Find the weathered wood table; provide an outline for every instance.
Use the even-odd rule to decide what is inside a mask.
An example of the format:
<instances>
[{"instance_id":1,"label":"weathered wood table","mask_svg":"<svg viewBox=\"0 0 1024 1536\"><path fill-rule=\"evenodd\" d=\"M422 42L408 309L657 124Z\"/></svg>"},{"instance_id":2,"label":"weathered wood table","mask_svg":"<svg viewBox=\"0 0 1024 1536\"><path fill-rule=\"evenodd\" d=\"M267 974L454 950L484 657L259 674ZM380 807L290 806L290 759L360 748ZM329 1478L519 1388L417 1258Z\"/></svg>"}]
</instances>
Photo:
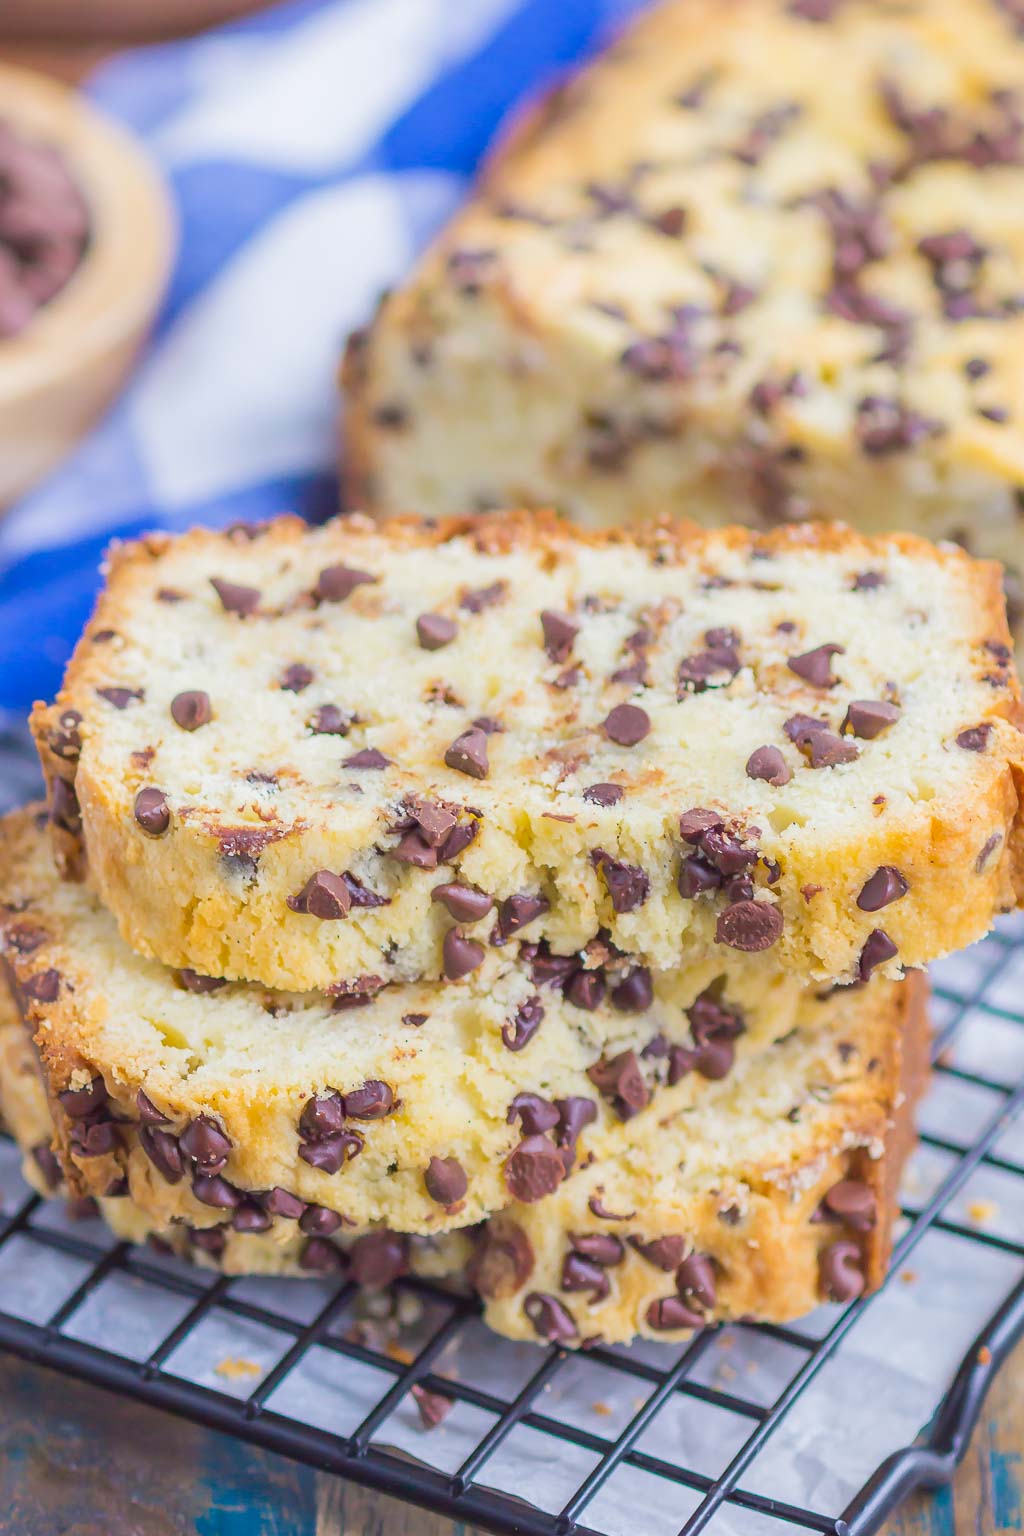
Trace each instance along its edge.
<instances>
[{"instance_id":1,"label":"weathered wood table","mask_svg":"<svg viewBox=\"0 0 1024 1536\"><path fill-rule=\"evenodd\" d=\"M475 1536L472 1528L415 1509L214 1433L0 1355L0 1536ZM977 1433L952 1489L914 1498L886 1528L886 1536L994 1536L1021 1530L1024 1501L1024 1344L1002 1373L985 1405Z\"/></svg>"}]
</instances>

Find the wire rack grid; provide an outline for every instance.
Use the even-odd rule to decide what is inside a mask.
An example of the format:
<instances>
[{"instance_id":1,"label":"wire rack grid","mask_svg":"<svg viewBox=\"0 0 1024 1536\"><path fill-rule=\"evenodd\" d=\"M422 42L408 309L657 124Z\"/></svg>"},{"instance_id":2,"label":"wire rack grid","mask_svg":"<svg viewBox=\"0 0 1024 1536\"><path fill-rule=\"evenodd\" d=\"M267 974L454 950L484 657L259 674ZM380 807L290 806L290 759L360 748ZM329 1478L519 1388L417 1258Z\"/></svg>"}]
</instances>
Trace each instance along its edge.
<instances>
[{"instance_id":1,"label":"wire rack grid","mask_svg":"<svg viewBox=\"0 0 1024 1536\"><path fill-rule=\"evenodd\" d=\"M573 1353L497 1340L482 1329L476 1303L412 1278L400 1281L391 1302L398 1332L386 1338L358 1325L351 1284L221 1278L152 1251L118 1242L94 1221L70 1221L60 1206L35 1197L19 1180L16 1149L0 1141L0 1345L27 1358L489 1530L531 1536L689 1536L708 1527L718 1536L803 1530L859 1536L874 1530L910 1490L948 1481L966 1445L991 1378L1024 1331L1024 1115L1024 920L1016 917L966 954L935 968L936 1084L923 1109L921 1145L911 1168L889 1283L878 1295L821 1311L793 1328L736 1324L699 1333L685 1346L643 1344ZM439 1428L423 1429L412 1388L445 1397L454 1406ZM806 1467L815 1456L832 1474L809 1488Z\"/></svg>"}]
</instances>

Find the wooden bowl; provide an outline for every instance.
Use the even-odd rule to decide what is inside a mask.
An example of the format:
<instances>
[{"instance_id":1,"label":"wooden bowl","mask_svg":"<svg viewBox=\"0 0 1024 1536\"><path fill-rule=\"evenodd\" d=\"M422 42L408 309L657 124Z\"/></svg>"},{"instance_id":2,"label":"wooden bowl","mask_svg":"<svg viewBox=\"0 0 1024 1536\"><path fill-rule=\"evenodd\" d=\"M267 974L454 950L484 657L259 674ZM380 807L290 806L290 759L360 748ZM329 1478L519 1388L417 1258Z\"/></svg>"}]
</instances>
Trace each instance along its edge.
<instances>
[{"instance_id":1,"label":"wooden bowl","mask_svg":"<svg viewBox=\"0 0 1024 1536\"><path fill-rule=\"evenodd\" d=\"M91 238L81 263L65 287L35 315L23 333L0 341L0 509L8 506L55 466L95 421L117 394L152 322L167 281L174 244L174 222L167 192L155 167L131 137L70 90L32 72L0 65L0 115L27 137L50 143L60 149L90 208Z\"/></svg>"}]
</instances>

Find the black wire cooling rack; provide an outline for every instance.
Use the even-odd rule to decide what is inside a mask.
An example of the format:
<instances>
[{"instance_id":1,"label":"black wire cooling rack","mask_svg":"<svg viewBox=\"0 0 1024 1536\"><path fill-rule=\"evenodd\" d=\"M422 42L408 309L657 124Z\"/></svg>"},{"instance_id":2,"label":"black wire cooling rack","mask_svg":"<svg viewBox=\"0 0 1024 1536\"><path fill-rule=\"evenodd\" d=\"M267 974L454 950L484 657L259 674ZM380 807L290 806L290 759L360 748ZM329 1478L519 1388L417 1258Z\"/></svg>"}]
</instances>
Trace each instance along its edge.
<instances>
[{"instance_id":1,"label":"black wire cooling rack","mask_svg":"<svg viewBox=\"0 0 1024 1536\"><path fill-rule=\"evenodd\" d=\"M18 1178L16 1149L0 1142L0 1345L16 1354L486 1529L530 1536L687 1536L710 1527L716 1536L797 1529L858 1535L873 1531L910 1490L948 1481L966 1446L991 1378L1024 1331L1024 1115L1014 1121L1024 1102L1024 920L1010 919L982 944L936 969L936 1084L923 1109L921 1145L908 1182L890 1279L883 1291L843 1309L829 1306L794 1328L736 1324L703 1332L685 1346L643 1344L578 1353L496 1340L482 1328L475 1303L413 1278L400 1282L391 1301L393 1329L367 1327L350 1284L219 1278L148 1250L117 1242L95 1221L71 1222L60 1207L28 1193ZM454 1405L440 1427L423 1429L412 1388L442 1395Z\"/></svg>"}]
</instances>

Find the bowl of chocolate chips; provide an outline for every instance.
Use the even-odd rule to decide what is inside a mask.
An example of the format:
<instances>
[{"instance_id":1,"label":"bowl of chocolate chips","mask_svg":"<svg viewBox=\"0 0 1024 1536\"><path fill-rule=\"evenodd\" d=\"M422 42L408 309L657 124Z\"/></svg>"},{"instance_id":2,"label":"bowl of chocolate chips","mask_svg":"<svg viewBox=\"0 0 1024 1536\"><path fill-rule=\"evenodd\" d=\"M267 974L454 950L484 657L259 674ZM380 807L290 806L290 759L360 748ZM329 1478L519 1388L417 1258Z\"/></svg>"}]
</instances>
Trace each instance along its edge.
<instances>
[{"instance_id":1,"label":"bowl of chocolate chips","mask_svg":"<svg viewBox=\"0 0 1024 1536\"><path fill-rule=\"evenodd\" d=\"M7 507L60 461L115 397L147 333L165 287L173 248L173 221L168 197L157 170L130 136L69 89L29 71L0 65L0 508Z\"/></svg>"}]
</instances>

